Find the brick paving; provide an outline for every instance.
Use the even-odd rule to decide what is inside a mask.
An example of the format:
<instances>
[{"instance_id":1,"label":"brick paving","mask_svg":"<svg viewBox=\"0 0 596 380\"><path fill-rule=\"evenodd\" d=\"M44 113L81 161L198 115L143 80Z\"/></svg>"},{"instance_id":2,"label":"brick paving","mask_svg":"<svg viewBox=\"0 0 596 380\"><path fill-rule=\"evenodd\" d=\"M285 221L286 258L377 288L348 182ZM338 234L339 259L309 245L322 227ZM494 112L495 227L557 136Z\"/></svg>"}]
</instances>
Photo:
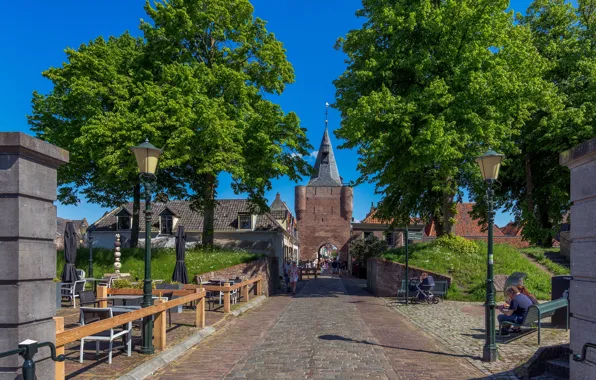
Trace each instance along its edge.
<instances>
[{"instance_id":1,"label":"brick paving","mask_svg":"<svg viewBox=\"0 0 596 380\"><path fill-rule=\"evenodd\" d=\"M436 305L418 304L406 306L400 303L388 302L390 306L403 315L411 322L448 348L449 352L464 356L468 362L483 372L485 377L493 379L517 379L514 370L529 359L541 347L569 343L569 333L563 328L555 328L549 323L549 319L545 319L542 324L541 345L537 344L537 334L528 330L519 335L513 333L508 337L500 338L497 333L497 341L500 360L494 363L485 363L480 360L485 337L484 332L484 305L479 302L466 302L444 301Z\"/></svg>"},{"instance_id":2,"label":"brick paving","mask_svg":"<svg viewBox=\"0 0 596 380\"><path fill-rule=\"evenodd\" d=\"M263 305L232 321L218 332L196 346L192 351L158 371L151 379L212 379L235 378L264 379L420 379L466 379L482 377L482 373L472 366L463 357L447 353L431 338L400 315L386 306L382 299L374 298L364 291L362 281L323 277L316 280L309 280L301 283L302 288L297 297L291 298L284 295L269 298Z\"/></svg>"}]
</instances>

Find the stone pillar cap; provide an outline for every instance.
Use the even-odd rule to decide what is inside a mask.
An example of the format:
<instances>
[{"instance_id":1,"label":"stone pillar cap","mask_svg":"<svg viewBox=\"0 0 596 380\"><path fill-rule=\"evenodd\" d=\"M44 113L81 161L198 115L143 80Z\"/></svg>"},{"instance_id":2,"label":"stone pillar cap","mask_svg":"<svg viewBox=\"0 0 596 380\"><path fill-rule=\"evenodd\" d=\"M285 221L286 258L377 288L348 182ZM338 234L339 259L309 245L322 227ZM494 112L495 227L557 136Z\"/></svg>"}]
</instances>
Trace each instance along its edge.
<instances>
[{"instance_id":1,"label":"stone pillar cap","mask_svg":"<svg viewBox=\"0 0 596 380\"><path fill-rule=\"evenodd\" d=\"M17 154L38 162L45 165L57 168L61 165L69 162L69 152L63 149L39 139L21 132L0 132L0 154Z\"/></svg>"},{"instance_id":2,"label":"stone pillar cap","mask_svg":"<svg viewBox=\"0 0 596 380\"><path fill-rule=\"evenodd\" d=\"M583 142L568 150L561 153L559 159L560 165L566 166L572 168L592 160L596 160L596 138Z\"/></svg>"}]
</instances>

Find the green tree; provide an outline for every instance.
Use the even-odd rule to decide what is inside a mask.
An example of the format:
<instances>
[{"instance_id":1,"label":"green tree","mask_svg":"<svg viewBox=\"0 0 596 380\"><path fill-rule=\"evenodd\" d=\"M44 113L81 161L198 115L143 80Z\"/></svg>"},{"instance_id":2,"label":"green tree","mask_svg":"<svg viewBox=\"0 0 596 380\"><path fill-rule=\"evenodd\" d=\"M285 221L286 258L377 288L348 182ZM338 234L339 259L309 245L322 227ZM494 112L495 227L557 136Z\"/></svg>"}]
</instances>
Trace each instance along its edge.
<instances>
[{"instance_id":1,"label":"green tree","mask_svg":"<svg viewBox=\"0 0 596 380\"><path fill-rule=\"evenodd\" d=\"M163 99L159 88L152 80L151 74L144 70L144 40L125 34L117 38L111 37L107 41L100 37L75 49L66 49L67 61L62 67L51 68L43 72L43 76L52 82L54 88L47 94L33 93L32 114L28 117L32 130L42 139L68 150L70 154L70 163L58 170L59 200L65 204L77 204L81 195L90 202L106 207L118 206L132 198L134 202L131 245L136 246L138 238L140 188L137 165L129 148L149 138L156 146L168 146L169 136L164 133L159 114L160 104L154 99ZM187 194L183 184L171 170L173 162L167 149L160 163L158 187L164 189L174 197Z\"/></svg>"},{"instance_id":2,"label":"green tree","mask_svg":"<svg viewBox=\"0 0 596 380\"><path fill-rule=\"evenodd\" d=\"M561 224L563 215L569 208L569 170L559 165L559 154L582 141L595 136L596 106L594 93L596 81L596 53L593 36L596 1L579 1L580 8L575 8L571 2L564 0L534 0L524 16L518 14L518 21L531 30L533 45L547 64L547 69L542 72L542 78L556 90L540 96L541 99L549 98L551 102L538 105L521 129L519 134L512 136L512 142L504 153L507 157L500 180L503 184L497 188L500 204L512 211L523 227L523 236L532 243L550 247L556 234L556 228Z\"/></svg>"},{"instance_id":3,"label":"green tree","mask_svg":"<svg viewBox=\"0 0 596 380\"><path fill-rule=\"evenodd\" d=\"M147 58L151 71L168 97L166 128L172 128L178 141L176 151L178 170L187 181L192 191L191 199L195 208L204 211L203 244L213 246L213 224L217 179L220 173L229 173L233 179L233 188L236 193L246 192L256 210L267 210L265 191L271 189L271 179L286 175L294 181L309 173L309 165L300 157L307 154L309 145L295 113L284 113L279 106L266 98L266 94L279 95L294 78L293 68L287 59L282 43L266 30L264 21L253 16L253 8L248 0L173 0L169 1L156 1L154 7L147 1L146 10L154 23L143 22L141 27L145 34L148 49Z\"/></svg>"},{"instance_id":4,"label":"green tree","mask_svg":"<svg viewBox=\"0 0 596 380\"><path fill-rule=\"evenodd\" d=\"M387 252L388 245L386 241L380 239L373 235L371 235L363 239L356 239L350 242L350 255L355 261L361 265L366 265L368 258L380 257L386 250Z\"/></svg>"},{"instance_id":5,"label":"green tree","mask_svg":"<svg viewBox=\"0 0 596 380\"><path fill-rule=\"evenodd\" d=\"M413 1L363 0L363 8L356 14L366 19L361 29L351 31L336 44L348 57L348 68L335 82L337 93L336 106L342 113L342 124L336 134L347 141L342 147L357 148L361 156L359 181L373 180L383 197L379 209L381 215L402 225L407 223L410 214L436 220L439 234L454 232L454 203L461 188L479 177L473 158L490 147L503 150L512 141L503 138L517 133L537 105L529 100L536 92L548 86L540 77L546 65L531 44L528 28L513 23L513 14L505 11L508 6L507 0L429 0Z\"/></svg>"}]
</instances>

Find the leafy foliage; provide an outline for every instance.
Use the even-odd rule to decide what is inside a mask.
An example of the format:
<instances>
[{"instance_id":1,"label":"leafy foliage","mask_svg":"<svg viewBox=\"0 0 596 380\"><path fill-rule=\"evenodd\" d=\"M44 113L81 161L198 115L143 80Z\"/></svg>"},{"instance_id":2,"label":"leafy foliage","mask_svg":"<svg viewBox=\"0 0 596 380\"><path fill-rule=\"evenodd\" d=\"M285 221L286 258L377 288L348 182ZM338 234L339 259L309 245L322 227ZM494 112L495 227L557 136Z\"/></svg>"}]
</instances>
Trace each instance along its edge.
<instances>
[{"instance_id":1,"label":"leafy foliage","mask_svg":"<svg viewBox=\"0 0 596 380\"><path fill-rule=\"evenodd\" d=\"M361 265L366 265L368 258L380 257L387 249L388 245L386 241L380 239L373 235L371 235L363 239L356 239L351 241L349 246L351 256L355 261Z\"/></svg>"},{"instance_id":2,"label":"leafy foliage","mask_svg":"<svg viewBox=\"0 0 596 380\"><path fill-rule=\"evenodd\" d=\"M52 81L53 89L47 94L34 93L30 124L39 137L70 151L71 163L59 169L60 202L77 203L79 191L91 202L107 207L121 204L133 196L133 187L137 182L137 167L130 148L148 138L155 146L165 149L159 164L157 192L167 194L170 199L182 198L191 199L196 209L205 211L205 243L212 244L213 214L217 176L224 171L232 175L234 191L247 193L255 209L267 210L265 192L271 188L271 180L286 175L294 181L309 173L309 166L302 158L310 147L296 113L284 113L280 106L267 99L266 94L279 95L294 78L293 68L287 60L282 43L266 30L264 21L253 17L253 8L248 0L211 0L193 1L173 0L148 2L145 8L151 20L140 24L145 38L134 38L127 34L105 40L101 38L67 51L67 61L62 67L46 70L43 75Z\"/></svg>"},{"instance_id":3,"label":"leafy foliage","mask_svg":"<svg viewBox=\"0 0 596 380\"><path fill-rule=\"evenodd\" d=\"M361 29L351 31L336 44L348 57L348 68L335 82L337 98L335 105L343 116L341 128L335 133L346 141L343 147L358 149L361 159L358 168L361 174L359 182L371 180L375 182L377 192L383 195L378 212L387 219L403 224L408 223L411 214L438 221L439 233L453 231L453 203L460 188L480 177L473 158L484 152L488 145L496 149L505 149L511 142L506 138L521 128L536 108L536 94L548 91L549 85L542 80L540 74L547 69L546 63L532 46L529 28L513 24L513 14L505 12L509 2L505 0L427 0L415 1L365 0L357 15L366 19Z\"/></svg>"},{"instance_id":4,"label":"leafy foliage","mask_svg":"<svg viewBox=\"0 0 596 380\"><path fill-rule=\"evenodd\" d=\"M453 300L476 301L483 301L486 296L486 281L487 247L486 243L478 241L465 241L460 237L443 236L430 243L422 243L410 245L409 261L410 265L431 271L448 275L453 278L453 283L449 291L448 297ZM550 299L551 285L551 276L540 269L516 249L506 244L495 244L494 249L494 273L508 275L517 271L528 273L524 285L540 299ZM405 252L404 247L387 252L382 256L386 259L405 264ZM497 292L497 296L502 296L502 293Z\"/></svg>"},{"instance_id":5,"label":"leafy foliage","mask_svg":"<svg viewBox=\"0 0 596 380\"><path fill-rule=\"evenodd\" d=\"M595 24L596 5L594 1L579 1L579 7L575 8L571 2L563 0L535 0L530 6L525 16L518 16L518 21L532 31L531 43L546 63L547 70L542 72L542 79L550 85L552 89L542 94L536 102L537 106L519 131L511 137L512 144L503 146L507 157L500 179L503 185L496 189L499 203L514 213L523 227L522 235L532 243L550 247L565 213L569 208L569 169L558 165L559 154L581 142L596 136L596 98L594 94L596 82L596 46L593 39Z\"/></svg>"}]
</instances>

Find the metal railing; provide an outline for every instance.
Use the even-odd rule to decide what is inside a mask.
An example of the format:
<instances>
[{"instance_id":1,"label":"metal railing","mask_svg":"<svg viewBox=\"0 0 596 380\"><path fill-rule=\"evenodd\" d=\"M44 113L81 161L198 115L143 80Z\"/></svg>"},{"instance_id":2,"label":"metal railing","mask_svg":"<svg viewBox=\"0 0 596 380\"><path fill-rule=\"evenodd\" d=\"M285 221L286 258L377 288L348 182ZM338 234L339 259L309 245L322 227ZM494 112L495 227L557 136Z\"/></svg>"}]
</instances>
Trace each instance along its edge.
<instances>
[{"instance_id":1,"label":"metal railing","mask_svg":"<svg viewBox=\"0 0 596 380\"><path fill-rule=\"evenodd\" d=\"M56 355L56 349L54 344L50 342L44 342L40 343L39 342L27 339L19 344L17 349L0 353L0 358L6 357L14 355L19 355L23 357L24 361L22 368L22 376L24 380L36 380L35 369L36 367L33 358L41 347L49 347L51 352L51 359L58 362L62 362L66 359L64 355Z\"/></svg>"},{"instance_id":2,"label":"metal railing","mask_svg":"<svg viewBox=\"0 0 596 380\"><path fill-rule=\"evenodd\" d=\"M596 349L596 344L592 343L587 343L583 346L581 355L579 354L577 354L573 355L573 360L579 362L583 362L586 360L587 350L588 348L592 348Z\"/></svg>"}]
</instances>

